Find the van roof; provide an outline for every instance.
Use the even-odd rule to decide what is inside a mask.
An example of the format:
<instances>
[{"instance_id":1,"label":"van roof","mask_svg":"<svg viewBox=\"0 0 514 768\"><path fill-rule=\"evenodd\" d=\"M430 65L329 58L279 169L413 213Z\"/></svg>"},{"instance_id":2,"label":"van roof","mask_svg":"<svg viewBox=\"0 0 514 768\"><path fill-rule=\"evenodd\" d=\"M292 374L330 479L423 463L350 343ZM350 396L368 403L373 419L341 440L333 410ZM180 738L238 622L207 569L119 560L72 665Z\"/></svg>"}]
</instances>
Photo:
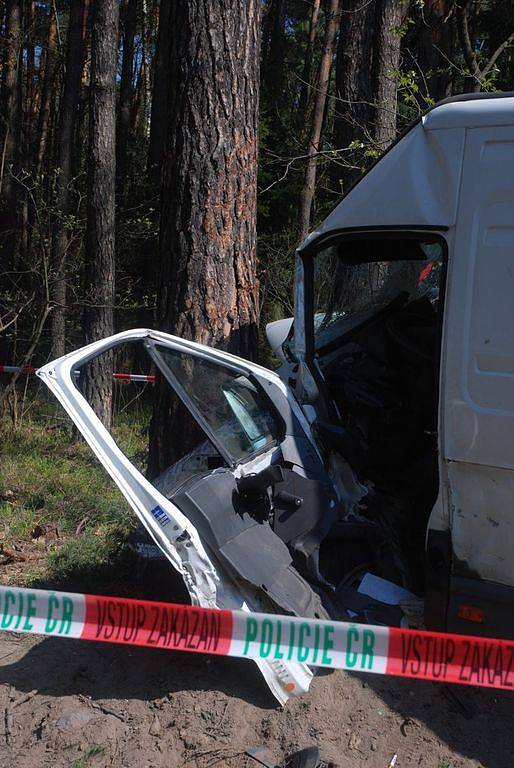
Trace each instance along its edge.
<instances>
[{"instance_id":1,"label":"van roof","mask_svg":"<svg viewBox=\"0 0 514 768\"><path fill-rule=\"evenodd\" d=\"M358 229L402 227L417 229L443 229L453 226L456 220L459 183L464 151L466 129L489 126L494 127L514 125L514 92L493 93L465 94L449 98L437 104L411 124L358 181L350 188L328 216L306 239L299 247L299 252L308 253L317 248L321 242L341 231Z\"/></svg>"},{"instance_id":2,"label":"van roof","mask_svg":"<svg viewBox=\"0 0 514 768\"><path fill-rule=\"evenodd\" d=\"M494 93L463 94L443 100L430 109L421 119L425 130L444 128L462 127L469 128L490 125L508 125L514 124L514 92L496 92Z\"/></svg>"}]
</instances>

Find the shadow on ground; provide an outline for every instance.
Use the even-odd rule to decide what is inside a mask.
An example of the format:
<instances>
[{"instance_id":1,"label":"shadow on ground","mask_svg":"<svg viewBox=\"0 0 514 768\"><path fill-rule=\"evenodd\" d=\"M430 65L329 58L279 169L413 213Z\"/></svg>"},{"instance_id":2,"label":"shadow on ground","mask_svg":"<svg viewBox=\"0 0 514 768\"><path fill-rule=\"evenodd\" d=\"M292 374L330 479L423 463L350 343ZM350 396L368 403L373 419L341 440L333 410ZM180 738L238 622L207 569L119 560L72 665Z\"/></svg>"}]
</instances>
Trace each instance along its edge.
<instances>
[{"instance_id":1,"label":"shadow on ground","mask_svg":"<svg viewBox=\"0 0 514 768\"><path fill-rule=\"evenodd\" d=\"M185 690L193 691L216 690L244 700L263 709L274 709L277 705L264 684L256 667L245 662L226 658L213 658L203 655L142 648L130 648L84 641L47 638L31 648L19 661L0 667L1 682L13 685L17 690L28 692L37 689L40 694L57 697L82 694L93 699L139 699L147 701Z\"/></svg>"},{"instance_id":2,"label":"shadow on ground","mask_svg":"<svg viewBox=\"0 0 514 768\"><path fill-rule=\"evenodd\" d=\"M2 666L0 661L0 682L11 684L20 690L36 690L55 697L80 694L97 699L107 698L114 699L140 698L145 700L158 698L167 694L184 690L219 690L231 696L240 696L250 703L264 709L273 709L278 705L264 684L255 665L246 662L197 654L95 643L77 640L46 638L32 647L20 661ZM115 559L104 567L91 569L82 566L64 573L51 572L47 578L34 581L31 586L37 589L47 589L157 600L186 604L190 602L187 590L181 578L165 560L142 561L125 547Z\"/></svg>"},{"instance_id":3,"label":"shadow on ground","mask_svg":"<svg viewBox=\"0 0 514 768\"><path fill-rule=\"evenodd\" d=\"M447 745L448 749L472 760L485 768L510 768L514 763L514 694L505 691L458 685L445 685L428 681L416 681L405 679L368 675L360 678L390 709L398 713L404 721L401 729L402 735L406 738L421 725L429 728L441 742Z\"/></svg>"}]
</instances>

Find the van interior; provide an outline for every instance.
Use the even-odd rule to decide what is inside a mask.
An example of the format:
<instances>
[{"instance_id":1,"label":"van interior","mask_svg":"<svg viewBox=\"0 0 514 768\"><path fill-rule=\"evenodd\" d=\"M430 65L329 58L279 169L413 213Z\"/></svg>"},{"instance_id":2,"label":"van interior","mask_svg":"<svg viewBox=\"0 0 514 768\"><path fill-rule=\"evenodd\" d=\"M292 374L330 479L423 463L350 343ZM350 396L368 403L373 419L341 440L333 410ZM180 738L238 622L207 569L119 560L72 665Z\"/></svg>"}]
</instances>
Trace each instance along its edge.
<instances>
[{"instance_id":1,"label":"van interior","mask_svg":"<svg viewBox=\"0 0 514 768\"><path fill-rule=\"evenodd\" d=\"M307 292L307 337L313 371L319 370L318 382L324 413L314 424L321 443L339 459L334 464L336 474L339 467L343 487L352 473L353 498L342 521L320 546L320 567L329 582L356 586L366 570L395 582L422 596L424 589L424 547L428 518L438 495L438 385L441 342L444 259L443 244L437 238L390 235L385 237L353 236L328 245L309 258L306 272L313 290Z\"/></svg>"}]
</instances>

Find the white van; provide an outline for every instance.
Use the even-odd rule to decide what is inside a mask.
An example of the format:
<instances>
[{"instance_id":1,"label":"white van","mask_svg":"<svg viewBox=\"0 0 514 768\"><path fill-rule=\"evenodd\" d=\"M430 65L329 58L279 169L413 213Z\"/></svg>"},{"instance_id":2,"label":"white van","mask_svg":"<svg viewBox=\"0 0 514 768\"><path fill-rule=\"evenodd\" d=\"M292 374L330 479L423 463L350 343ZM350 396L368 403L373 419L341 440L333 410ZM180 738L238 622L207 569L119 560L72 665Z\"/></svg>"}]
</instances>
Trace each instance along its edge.
<instances>
[{"instance_id":1,"label":"white van","mask_svg":"<svg viewBox=\"0 0 514 768\"><path fill-rule=\"evenodd\" d=\"M128 331L90 345L44 366L37 373L57 396L154 539L184 579L193 602L203 605L399 624L404 612L396 605L364 593L360 586L369 573L423 597L425 626L431 629L514 638L514 96L498 94L458 97L439 104L415 123L353 188L297 251L295 318L269 326L268 336L283 362L278 374L223 352L147 329ZM118 345L135 342L143 344L157 370L201 427L203 437L197 445L152 483L127 459L78 391L74 372L96 356ZM309 688L310 668L276 658L257 662L279 701Z\"/></svg>"}]
</instances>

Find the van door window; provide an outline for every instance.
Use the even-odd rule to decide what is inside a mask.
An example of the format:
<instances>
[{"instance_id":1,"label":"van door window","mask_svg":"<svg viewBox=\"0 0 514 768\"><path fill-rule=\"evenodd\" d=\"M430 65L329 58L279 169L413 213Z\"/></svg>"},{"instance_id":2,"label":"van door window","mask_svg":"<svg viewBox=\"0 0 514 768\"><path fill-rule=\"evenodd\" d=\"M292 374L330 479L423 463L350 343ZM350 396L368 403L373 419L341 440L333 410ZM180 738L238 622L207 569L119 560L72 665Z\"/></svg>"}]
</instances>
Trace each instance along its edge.
<instances>
[{"instance_id":1,"label":"van door window","mask_svg":"<svg viewBox=\"0 0 514 768\"><path fill-rule=\"evenodd\" d=\"M214 363L204 358L157 345L155 351L165 367L161 368L198 421L231 463L238 463L278 442L281 430L281 421L271 411L266 399L255 383L246 375L237 370Z\"/></svg>"}]
</instances>

